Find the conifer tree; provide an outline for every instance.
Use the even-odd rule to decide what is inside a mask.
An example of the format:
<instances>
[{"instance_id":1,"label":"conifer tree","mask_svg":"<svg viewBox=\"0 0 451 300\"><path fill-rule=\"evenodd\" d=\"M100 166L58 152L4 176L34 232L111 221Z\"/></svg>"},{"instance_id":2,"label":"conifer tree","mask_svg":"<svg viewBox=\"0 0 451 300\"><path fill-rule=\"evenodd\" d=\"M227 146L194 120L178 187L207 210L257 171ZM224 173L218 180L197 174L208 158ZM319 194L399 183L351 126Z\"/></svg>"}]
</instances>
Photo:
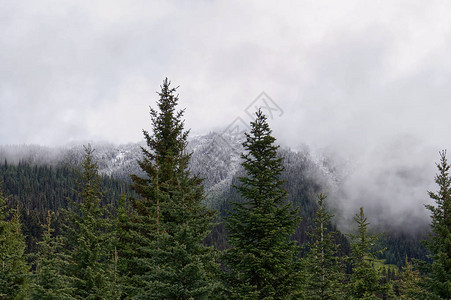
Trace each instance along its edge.
<instances>
[{"instance_id":1,"label":"conifer tree","mask_svg":"<svg viewBox=\"0 0 451 300\"><path fill-rule=\"evenodd\" d=\"M278 146L274 145L275 139L272 135L266 117L260 109L256 114L256 120L251 123L251 132L246 134L246 140L243 144L246 153L242 155L242 166L247 173L247 177L240 177L241 186L236 187L245 200L241 203L232 203L232 210L226 218L229 248L223 258L228 272L227 281L227 297L234 299L286 299L295 298L299 293L300 275L297 257L300 249L295 242L290 239L299 223L297 212L292 205L286 201L286 192L282 187L282 181L279 176L283 170L282 159L277 153Z\"/></svg>"},{"instance_id":2,"label":"conifer tree","mask_svg":"<svg viewBox=\"0 0 451 300\"><path fill-rule=\"evenodd\" d=\"M378 299L378 296L391 293L391 286L388 284L381 284L381 275L375 268L374 264L376 252L371 252L372 248L379 237L378 235L372 235L368 234L368 223L363 211L363 207L360 208L360 213L354 216L354 220L357 224L358 233L349 235L351 239L351 255L352 273L350 277L350 282L348 288L348 295L350 299Z\"/></svg>"},{"instance_id":3,"label":"conifer tree","mask_svg":"<svg viewBox=\"0 0 451 300\"><path fill-rule=\"evenodd\" d=\"M429 238L425 243L426 246L430 252L430 257L432 260L432 265L428 266L426 270L428 276L425 283L427 289L432 295L438 299L451 299L451 178L449 174L449 170L450 166L447 161L446 155L446 151L440 151L440 163L436 165L439 171L434 180L439 187L437 193L429 192L429 197L435 201L435 205L426 205L426 207L431 213L431 223L432 233Z\"/></svg>"},{"instance_id":4,"label":"conifer tree","mask_svg":"<svg viewBox=\"0 0 451 300\"><path fill-rule=\"evenodd\" d=\"M88 299L113 299L112 274L113 251L112 246L111 220L108 211L101 203L102 194L97 164L94 160L93 155L94 150L89 146L85 150L79 184L80 203L73 201L71 207L66 211L67 217L67 223L65 227L65 244L68 252L69 262L65 269L65 275L69 276L73 284L74 294L76 298Z\"/></svg>"},{"instance_id":5,"label":"conifer tree","mask_svg":"<svg viewBox=\"0 0 451 300\"><path fill-rule=\"evenodd\" d=\"M314 231L310 236L311 240L310 249L306 259L307 262L305 271L307 275L305 292L308 299L343 299L343 293L344 271L343 266L338 255L338 246L334 241L335 232L329 230L331 220L333 216L326 209L324 201L327 197L321 193L318 197L318 208L315 215L314 222Z\"/></svg>"},{"instance_id":6,"label":"conifer tree","mask_svg":"<svg viewBox=\"0 0 451 300\"><path fill-rule=\"evenodd\" d=\"M188 166L191 155L186 152L188 132L184 130L183 110L177 112L178 97L175 93L177 88L171 88L169 79L165 79L159 93L160 98L157 103L158 110L151 108L152 133L143 130L147 148L142 147L143 157L139 164L146 177L132 175L133 189L140 197L131 201L134 211L129 220L122 223L122 232L127 235L120 237L122 246L119 253L124 259L122 273L129 279L124 289L128 296L138 299L210 299L216 284L212 277L212 273L215 267L213 248L204 246L202 242L211 230L213 213L205 208L202 204L204 193L200 179L190 173Z\"/></svg>"},{"instance_id":7,"label":"conifer tree","mask_svg":"<svg viewBox=\"0 0 451 300\"><path fill-rule=\"evenodd\" d=\"M128 200L121 187L121 196L116 211L114 237L114 265L113 263L114 271L113 275L114 289L114 293L116 294L125 296L130 294L131 282L129 276L123 276L127 269L127 257L133 257L135 250L134 245L132 242L130 226L131 214L134 212Z\"/></svg>"},{"instance_id":8,"label":"conifer tree","mask_svg":"<svg viewBox=\"0 0 451 300\"><path fill-rule=\"evenodd\" d=\"M414 269L413 263L409 261L406 254L405 262L405 266L402 268L402 272L400 273L399 286L399 299L428 299L429 294L423 287L423 279L421 276L419 271Z\"/></svg>"},{"instance_id":9,"label":"conifer tree","mask_svg":"<svg viewBox=\"0 0 451 300\"><path fill-rule=\"evenodd\" d=\"M36 264L36 270L34 276L34 283L32 287L31 299L54 300L63 299L76 299L71 296L72 290L70 287L70 282L68 277L61 273L63 268L67 262L67 256L63 254L63 246L62 237L58 236L54 236L54 230L51 226L52 214L48 210L47 221L45 225L43 225L44 229L43 237L42 241L38 242L38 251L35 266Z\"/></svg>"},{"instance_id":10,"label":"conifer tree","mask_svg":"<svg viewBox=\"0 0 451 300\"><path fill-rule=\"evenodd\" d=\"M17 210L9 210L7 203L7 199L2 195L2 191L0 189L0 299L20 299L26 297L27 287L27 277L29 270L25 256L25 242L21 228L21 224Z\"/></svg>"}]
</instances>

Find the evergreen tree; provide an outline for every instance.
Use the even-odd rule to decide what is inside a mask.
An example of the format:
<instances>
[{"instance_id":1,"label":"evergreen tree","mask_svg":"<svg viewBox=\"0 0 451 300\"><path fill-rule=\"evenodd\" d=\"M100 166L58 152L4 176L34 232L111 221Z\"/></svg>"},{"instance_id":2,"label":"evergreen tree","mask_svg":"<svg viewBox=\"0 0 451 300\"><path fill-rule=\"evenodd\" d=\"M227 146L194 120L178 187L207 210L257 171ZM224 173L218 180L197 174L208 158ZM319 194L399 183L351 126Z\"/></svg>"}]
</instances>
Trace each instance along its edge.
<instances>
[{"instance_id":1,"label":"evergreen tree","mask_svg":"<svg viewBox=\"0 0 451 300\"><path fill-rule=\"evenodd\" d=\"M286 202L286 192L282 187L282 181L279 176L283 170L282 159L277 153L278 146L274 145L275 139L271 134L271 130L267 122L266 116L259 110L256 114L256 120L251 123L251 132L246 134L246 141L242 144L247 152L242 155L242 166L247 173L247 177L240 177L241 186L236 187L246 201L240 203L236 202L232 204L232 210L226 218L226 223L230 248L226 252L224 258L228 273L227 279L228 287L226 292L231 299L287 299L296 297L299 293L300 275L297 257L299 250L297 244L290 239L300 221L291 203Z\"/></svg>"},{"instance_id":2,"label":"evergreen tree","mask_svg":"<svg viewBox=\"0 0 451 300\"><path fill-rule=\"evenodd\" d=\"M114 286L115 294L124 295L124 296L129 295L131 286L129 286L131 283L127 275L121 276L121 273L125 274L128 269L128 262L127 257L133 257L136 245L132 243L130 224L131 216L134 211L133 211L129 201L127 201L127 197L122 190L120 200L116 209L115 228L114 253Z\"/></svg>"},{"instance_id":3,"label":"evergreen tree","mask_svg":"<svg viewBox=\"0 0 451 300\"><path fill-rule=\"evenodd\" d=\"M307 276L306 285L306 295L308 299L343 299L343 294L344 270L342 265L338 256L338 245L334 241L334 236L337 232L330 232L329 227L332 216L326 209L324 201L327 197L322 194L318 195L318 208L315 215L314 222L314 232L310 235L311 241L310 246L310 250L307 256L306 272Z\"/></svg>"},{"instance_id":4,"label":"evergreen tree","mask_svg":"<svg viewBox=\"0 0 451 300\"><path fill-rule=\"evenodd\" d=\"M43 237L42 241L38 242L38 250L36 264L36 269L34 279L34 283L31 294L31 299L53 300L64 299L75 299L71 296L72 290L70 284L69 278L62 274L62 270L67 261L67 257L63 253L63 248L62 237L58 236L54 236L54 230L51 226L52 215L49 210L47 217L47 221L45 225L43 225L44 229Z\"/></svg>"},{"instance_id":5,"label":"evergreen tree","mask_svg":"<svg viewBox=\"0 0 451 300\"><path fill-rule=\"evenodd\" d=\"M410 262L406 255L405 261L405 265L402 269L400 276L399 283L399 299L428 299L429 293L422 287L423 283L423 279L421 276L419 271L414 269L412 262Z\"/></svg>"},{"instance_id":6,"label":"evergreen tree","mask_svg":"<svg viewBox=\"0 0 451 300\"><path fill-rule=\"evenodd\" d=\"M436 192L429 192L429 196L435 201L436 205L426 205L427 209L431 212L431 223L432 233L429 240L425 241L426 246L430 252L430 257L433 263L426 270L428 276L426 280L426 288L431 292L432 296L438 299L451 299L451 178L449 174L449 170L450 166L447 161L446 156L446 151L440 151L440 163L437 165L439 172L434 179L440 189Z\"/></svg>"},{"instance_id":7,"label":"evergreen tree","mask_svg":"<svg viewBox=\"0 0 451 300\"><path fill-rule=\"evenodd\" d=\"M372 235L368 234L368 223L363 211L363 207L360 208L360 213L354 216L354 220L357 224L358 233L349 235L351 239L351 255L350 259L352 264L352 272L348 289L348 296L352 299L378 299L378 296L389 294L391 291L391 287L388 283L381 284L382 277L374 265L375 257L376 253L371 251L378 237L377 235Z\"/></svg>"},{"instance_id":8,"label":"evergreen tree","mask_svg":"<svg viewBox=\"0 0 451 300\"><path fill-rule=\"evenodd\" d=\"M211 230L213 214L201 204L205 194L200 179L190 174L188 166L191 155L186 151L188 132L184 130L183 111L176 111L179 97L175 95L176 88L170 87L170 81L165 79L159 93L160 98L157 103L159 111L151 108L150 112L153 132L143 131L147 144L147 148L142 147L143 159L138 162L146 177L132 175L133 189L140 197L131 201L135 212L130 216L130 220L122 223L122 232L127 235L120 237L122 246L120 253L124 259L122 274L128 278L124 291L135 299L208 299L213 297L212 292L216 285L212 277L215 266L213 248L204 246L202 242Z\"/></svg>"},{"instance_id":9,"label":"evergreen tree","mask_svg":"<svg viewBox=\"0 0 451 300\"><path fill-rule=\"evenodd\" d=\"M107 209L101 205L102 192L100 186L100 178L98 174L98 167L93 157L94 150L89 146L85 148L85 151L79 183L80 203L72 202L72 205L66 212L67 223L65 227L65 243L68 253L69 259L69 263L65 268L65 274L70 277L73 283L74 294L76 298L85 299L113 299L112 274L113 251L112 246L111 220Z\"/></svg>"},{"instance_id":10,"label":"evergreen tree","mask_svg":"<svg viewBox=\"0 0 451 300\"><path fill-rule=\"evenodd\" d=\"M2 195L2 191L0 189L0 299L19 299L25 297L27 290L27 277L29 269L26 262L25 253L25 242L21 228L21 224L17 210L11 211L7 204L7 199Z\"/></svg>"}]
</instances>

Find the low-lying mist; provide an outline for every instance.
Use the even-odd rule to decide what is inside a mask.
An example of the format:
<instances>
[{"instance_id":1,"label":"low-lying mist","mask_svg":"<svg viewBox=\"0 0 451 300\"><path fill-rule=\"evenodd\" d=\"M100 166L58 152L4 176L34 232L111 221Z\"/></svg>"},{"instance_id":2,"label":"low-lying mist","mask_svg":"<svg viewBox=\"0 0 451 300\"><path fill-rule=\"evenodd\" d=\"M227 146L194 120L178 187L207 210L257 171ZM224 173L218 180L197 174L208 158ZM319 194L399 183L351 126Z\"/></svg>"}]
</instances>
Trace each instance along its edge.
<instances>
[{"instance_id":1,"label":"low-lying mist","mask_svg":"<svg viewBox=\"0 0 451 300\"><path fill-rule=\"evenodd\" d=\"M340 168L339 184L333 186L327 190L329 204L336 216L335 220L342 231L347 232L352 231L355 226L353 218L362 206L372 229L396 231L404 233L415 233L426 230L430 221L429 212L424 205L433 203L426 192L437 190L434 180L437 169L435 163L439 158L439 149L429 146L410 136L399 136L387 142L373 147L362 147L357 151L351 153L339 148L330 147L320 150L324 156L329 158L333 169Z\"/></svg>"},{"instance_id":2,"label":"low-lying mist","mask_svg":"<svg viewBox=\"0 0 451 300\"><path fill-rule=\"evenodd\" d=\"M362 205L373 229L416 233L420 230L425 230L430 222L429 213L425 208L424 204L432 203L427 194L428 190L435 191L434 176L436 172L435 162L439 159L438 151L410 136L399 136L391 141L373 147L361 149L350 154L339 147L327 147L315 150L311 147L305 145L295 151L314 163L322 172L313 171L311 176L321 185L328 196L328 204L336 216L334 220L343 232L350 232L354 228L353 217ZM83 150L82 145L54 148L35 145L11 145L9 146L0 146L0 155L1 163L17 164L21 161L37 164L55 165L62 162L75 164L80 161ZM140 144L119 145L94 143L100 170L105 174L128 179L127 172L137 172L136 160L140 154ZM201 152L194 156L197 169L202 168ZM286 155L290 151L282 147Z\"/></svg>"}]
</instances>

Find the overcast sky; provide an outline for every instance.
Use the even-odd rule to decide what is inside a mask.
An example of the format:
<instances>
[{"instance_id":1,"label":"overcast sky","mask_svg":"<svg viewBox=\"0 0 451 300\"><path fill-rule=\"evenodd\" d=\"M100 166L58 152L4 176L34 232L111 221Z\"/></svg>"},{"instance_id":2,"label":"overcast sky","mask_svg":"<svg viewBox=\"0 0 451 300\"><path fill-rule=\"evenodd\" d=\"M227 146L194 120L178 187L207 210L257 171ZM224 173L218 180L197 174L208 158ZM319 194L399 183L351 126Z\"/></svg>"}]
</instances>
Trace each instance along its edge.
<instances>
[{"instance_id":1,"label":"overcast sky","mask_svg":"<svg viewBox=\"0 0 451 300\"><path fill-rule=\"evenodd\" d=\"M451 1L445 1L207 1L0 1L0 144L25 144L62 145L83 140L108 141L116 143L136 142L142 139L141 129L150 129L149 105L154 105L161 82L167 76L179 89L181 107L186 107L186 123L196 135L226 126L238 117L247 121L245 109L263 90L284 112L274 117L271 124L280 143L294 148L304 143L357 161L356 182L379 178L380 184L372 187L386 193L388 179L406 181L404 174L425 173L407 180L412 187L424 189L432 181L439 149L451 148ZM355 198L361 198L366 192L356 192Z\"/></svg>"}]
</instances>

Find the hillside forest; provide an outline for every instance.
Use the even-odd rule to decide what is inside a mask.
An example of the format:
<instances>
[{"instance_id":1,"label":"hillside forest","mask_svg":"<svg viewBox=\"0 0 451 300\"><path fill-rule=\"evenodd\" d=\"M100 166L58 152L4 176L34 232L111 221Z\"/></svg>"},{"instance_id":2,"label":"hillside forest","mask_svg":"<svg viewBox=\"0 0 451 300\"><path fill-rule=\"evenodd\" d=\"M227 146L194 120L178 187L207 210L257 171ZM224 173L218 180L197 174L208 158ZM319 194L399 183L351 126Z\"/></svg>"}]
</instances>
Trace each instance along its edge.
<instances>
[{"instance_id":1,"label":"hillside forest","mask_svg":"<svg viewBox=\"0 0 451 300\"><path fill-rule=\"evenodd\" d=\"M370 224L364 207L355 207L352 230L343 233L337 225L329 195L322 185L305 175L303 166L288 163L294 156L278 145L263 110L257 110L240 146L239 170L227 184L208 196L204 187L214 180L212 164L197 165L198 170L192 171L192 161L199 159L189 148L189 130L185 129L184 110L178 110L178 96L170 81L164 79L155 108L150 109L151 129L143 131L145 142L140 149L139 170L131 169L123 177L100 173L95 147L87 144L80 159L71 159L52 164L21 160L12 162L5 158L0 165L0 299L451 299L451 179L445 150L440 152L435 180L437 191L428 193L434 204L424 206L430 215L430 226L423 232L415 235L382 231Z\"/></svg>"}]
</instances>

